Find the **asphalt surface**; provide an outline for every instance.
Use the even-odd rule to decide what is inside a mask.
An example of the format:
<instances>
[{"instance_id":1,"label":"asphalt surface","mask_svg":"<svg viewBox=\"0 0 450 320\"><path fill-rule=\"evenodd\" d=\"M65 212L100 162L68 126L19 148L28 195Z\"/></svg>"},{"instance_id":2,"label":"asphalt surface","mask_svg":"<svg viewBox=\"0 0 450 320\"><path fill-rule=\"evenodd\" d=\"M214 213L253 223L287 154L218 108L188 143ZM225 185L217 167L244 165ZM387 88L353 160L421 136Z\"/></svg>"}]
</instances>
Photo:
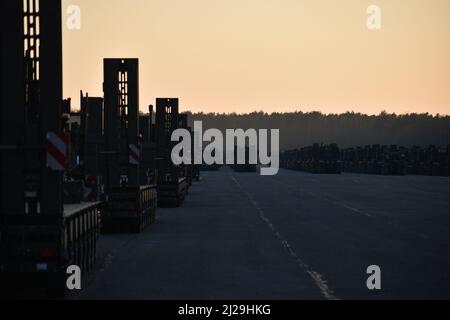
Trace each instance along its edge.
<instances>
[{"instance_id":1,"label":"asphalt surface","mask_svg":"<svg viewBox=\"0 0 450 320\"><path fill-rule=\"evenodd\" d=\"M225 167L219 172L203 172L201 181L194 184L182 208L158 209L157 222L138 235L121 234L102 236L99 243L99 258L95 270L84 279L83 291L69 295L68 299L407 299L429 299L450 298L450 178L413 176L397 177L350 174L336 175L319 175L281 170L278 176L264 177L254 173L236 173ZM366 270L369 265L378 265L381 269L381 290L368 291Z\"/></svg>"}]
</instances>

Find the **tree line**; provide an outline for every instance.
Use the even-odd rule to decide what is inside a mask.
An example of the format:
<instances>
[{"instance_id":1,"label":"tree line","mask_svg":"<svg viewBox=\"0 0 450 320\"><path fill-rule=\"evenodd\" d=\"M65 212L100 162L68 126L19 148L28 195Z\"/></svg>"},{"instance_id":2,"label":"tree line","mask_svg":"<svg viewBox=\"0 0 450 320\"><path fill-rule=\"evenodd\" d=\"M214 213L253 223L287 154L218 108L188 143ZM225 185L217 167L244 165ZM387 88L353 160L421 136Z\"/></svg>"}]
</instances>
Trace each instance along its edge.
<instances>
[{"instance_id":1,"label":"tree line","mask_svg":"<svg viewBox=\"0 0 450 320\"><path fill-rule=\"evenodd\" d=\"M426 146L430 145L443 146L450 145L450 116L432 115L427 113L421 114L406 114L400 115L383 112L378 115L368 115L360 113L350 112L339 114L324 114L320 112L311 112L273 113L256 112L248 114L189 113L189 125L193 126L193 121L202 121L204 129L214 128L222 130L239 128L244 129L280 129L280 149L285 150L298 148L316 143L322 143L327 144L336 143L343 148L376 144L387 145L416 146Z\"/></svg>"}]
</instances>

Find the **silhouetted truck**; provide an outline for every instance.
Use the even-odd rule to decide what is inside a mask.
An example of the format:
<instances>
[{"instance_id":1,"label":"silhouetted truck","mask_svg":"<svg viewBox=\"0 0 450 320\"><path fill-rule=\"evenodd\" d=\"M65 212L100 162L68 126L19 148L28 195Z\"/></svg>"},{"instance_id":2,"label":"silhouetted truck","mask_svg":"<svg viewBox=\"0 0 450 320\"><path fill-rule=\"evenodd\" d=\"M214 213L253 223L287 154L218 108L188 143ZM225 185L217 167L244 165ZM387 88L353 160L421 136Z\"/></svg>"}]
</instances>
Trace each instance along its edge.
<instances>
[{"instance_id":1,"label":"silhouetted truck","mask_svg":"<svg viewBox=\"0 0 450 320\"><path fill-rule=\"evenodd\" d=\"M187 181L187 192L191 186L192 186L194 178L194 171L193 169L194 165L193 166L194 161L193 152L191 152L191 163L189 164L185 164L181 165L180 170L181 168L181 175L185 177ZM185 129L191 132L191 137L194 137L193 133L190 127L188 127L188 114L184 113L185 114L179 114L178 119L178 128Z\"/></svg>"},{"instance_id":2,"label":"silhouetted truck","mask_svg":"<svg viewBox=\"0 0 450 320\"><path fill-rule=\"evenodd\" d=\"M138 90L139 86L138 59L104 59L104 108L105 130L105 149L102 153L105 159L106 183L106 200L102 208L102 221L105 232L118 228L125 228L129 231L139 232L155 220L155 212L157 204L157 194L156 185L152 185L145 181L141 185L142 179L140 174L142 158L142 143L143 137L139 132Z\"/></svg>"},{"instance_id":3,"label":"silhouetted truck","mask_svg":"<svg viewBox=\"0 0 450 320\"><path fill-rule=\"evenodd\" d=\"M156 147L155 130L155 126L153 122L154 114L154 110L152 105L149 105L149 114L141 114L139 117L139 127L141 138L142 150L142 154L140 168L141 185L157 185L157 171L155 157L156 159Z\"/></svg>"},{"instance_id":4,"label":"silhouetted truck","mask_svg":"<svg viewBox=\"0 0 450 320\"><path fill-rule=\"evenodd\" d=\"M86 272L94 264L99 222L98 203L63 205L63 177L68 165L70 140L65 123L69 117L62 112L62 50L61 27L61 2L57 0L24 0L2 0L0 4L0 50L1 54L0 67L1 71L0 110L0 283L2 295L9 295L8 289L25 291L35 284L46 289L53 296L60 296L64 293L66 282L66 267L76 265Z\"/></svg>"},{"instance_id":5,"label":"silhouetted truck","mask_svg":"<svg viewBox=\"0 0 450 320\"><path fill-rule=\"evenodd\" d=\"M395 145L390 146L372 145L362 147L350 148L342 151L343 169L347 172L362 173L384 175L405 175L407 167L406 154L407 153L405 148L400 148Z\"/></svg>"},{"instance_id":6,"label":"silhouetted truck","mask_svg":"<svg viewBox=\"0 0 450 320\"><path fill-rule=\"evenodd\" d=\"M171 141L171 135L179 126L179 100L175 98L158 98L156 101L156 141L157 153L156 164L158 172L158 205L165 206L178 206L182 204L185 199L188 186L188 182L183 167L174 165L171 158L171 153L174 142Z\"/></svg>"},{"instance_id":7,"label":"silhouetted truck","mask_svg":"<svg viewBox=\"0 0 450 320\"><path fill-rule=\"evenodd\" d=\"M96 257L96 246L100 228L99 203L87 203L64 205L63 213L56 215L45 214L31 215L6 215L3 220L4 224L1 231L0 246L0 271L2 287L11 290L28 290L30 286L44 288L49 296L55 298L62 297L66 289L67 269L73 265L78 266L82 272L88 271L93 267Z\"/></svg>"},{"instance_id":8,"label":"silhouetted truck","mask_svg":"<svg viewBox=\"0 0 450 320\"><path fill-rule=\"evenodd\" d=\"M99 97L90 97L87 93L85 97L81 91L80 96L80 104L81 108L80 115L80 135L78 141L78 145L74 143L79 151L78 162L78 171L82 173L86 185L88 189L87 199L103 199L103 186L105 174L104 159L103 155L105 139L103 133L104 129L103 108L103 98Z\"/></svg>"},{"instance_id":9,"label":"silhouetted truck","mask_svg":"<svg viewBox=\"0 0 450 320\"><path fill-rule=\"evenodd\" d=\"M299 149L286 151L281 154L280 161L281 167L286 169L303 171L318 174L340 174L342 171L341 153L339 147L335 144L325 145L319 144L315 144L310 146Z\"/></svg>"},{"instance_id":10,"label":"silhouetted truck","mask_svg":"<svg viewBox=\"0 0 450 320\"><path fill-rule=\"evenodd\" d=\"M108 201L103 205L104 211L104 224L106 229L125 225L129 231L139 233L147 226L151 224L155 221L155 216L156 200L157 196L156 191L156 186L146 185L147 186L133 187L121 187L108 189Z\"/></svg>"}]
</instances>

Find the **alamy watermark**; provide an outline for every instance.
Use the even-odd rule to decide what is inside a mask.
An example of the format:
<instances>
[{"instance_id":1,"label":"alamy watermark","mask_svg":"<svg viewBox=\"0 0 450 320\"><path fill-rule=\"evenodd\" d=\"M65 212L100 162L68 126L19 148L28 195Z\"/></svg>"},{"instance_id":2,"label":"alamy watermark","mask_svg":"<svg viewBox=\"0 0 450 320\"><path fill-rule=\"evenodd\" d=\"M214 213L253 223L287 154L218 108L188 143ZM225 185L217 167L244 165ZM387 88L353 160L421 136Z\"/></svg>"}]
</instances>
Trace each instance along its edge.
<instances>
[{"instance_id":1,"label":"alamy watermark","mask_svg":"<svg viewBox=\"0 0 450 320\"><path fill-rule=\"evenodd\" d=\"M68 30L80 30L81 28L81 10L80 6L76 5L69 5L66 10L67 18L66 22L66 26Z\"/></svg>"},{"instance_id":2,"label":"alamy watermark","mask_svg":"<svg viewBox=\"0 0 450 320\"><path fill-rule=\"evenodd\" d=\"M366 283L368 289L371 290L381 290L381 268L377 265L372 265L367 268L367 271L366 271L369 276Z\"/></svg>"},{"instance_id":3,"label":"alamy watermark","mask_svg":"<svg viewBox=\"0 0 450 320\"><path fill-rule=\"evenodd\" d=\"M381 30L382 26L382 16L381 9L379 6L375 5L370 5L367 9L367 13L369 16L367 20L367 28L370 30Z\"/></svg>"},{"instance_id":4,"label":"alamy watermark","mask_svg":"<svg viewBox=\"0 0 450 320\"><path fill-rule=\"evenodd\" d=\"M194 127L193 138L190 131L186 129L178 129L174 131L171 138L172 142L179 142L172 150L171 158L173 163L177 165L185 164L188 165L192 164L221 165L225 164L230 165L261 165L261 175L268 176L277 174L279 170L279 140L280 138L279 129L271 129L269 134L269 130L265 129L249 129L245 131L242 129L227 129L225 133L225 139L223 132L217 129L209 129L203 132L203 123L200 121L194 121ZM208 143L205 147L204 148L204 143ZM269 137L270 139L270 148L269 145Z\"/></svg>"},{"instance_id":5,"label":"alamy watermark","mask_svg":"<svg viewBox=\"0 0 450 320\"><path fill-rule=\"evenodd\" d=\"M66 26L68 30L81 30L81 6L74 4L72 4L67 6L66 10L67 18L66 22ZM368 5L366 12L369 15L366 22L366 25L369 30L381 30L382 26L382 14L380 6L376 5Z\"/></svg>"},{"instance_id":6,"label":"alamy watermark","mask_svg":"<svg viewBox=\"0 0 450 320\"><path fill-rule=\"evenodd\" d=\"M66 281L66 285L67 289L71 291L74 290L81 290L81 268L76 265L72 265L67 268L66 273L68 276Z\"/></svg>"}]
</instances>

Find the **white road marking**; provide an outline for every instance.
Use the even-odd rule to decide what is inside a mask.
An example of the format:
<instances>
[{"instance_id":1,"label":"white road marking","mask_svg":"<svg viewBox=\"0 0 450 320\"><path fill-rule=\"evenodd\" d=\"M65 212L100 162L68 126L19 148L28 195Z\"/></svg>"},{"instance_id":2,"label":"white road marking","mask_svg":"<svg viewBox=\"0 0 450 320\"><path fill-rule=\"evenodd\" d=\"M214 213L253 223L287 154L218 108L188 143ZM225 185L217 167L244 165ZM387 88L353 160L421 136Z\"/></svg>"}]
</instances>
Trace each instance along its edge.
<instances>
[{"instance_id":1,"label":"white road marking","mask_svg":"<svg viewBox=\"0 0 450 320\"><path fill-rule=\"evenodd\" d=\"M335 204L343 207L347 209L356 213L361 214L367 217L371 217L373 216L368 213L364 212L358 209L345 204L337 201L329 201Z\"/></svg>"},{"instance_id":2,"label":"white road marking","mask_svg":"<svg viewBox=\"0 0 450 320\"><path fill-rule=\"evenodd\" d=\"M359 209L355 208L344 203L340 201L335 200L328 197L322 196L318 194L309 191L305 194L315 197L316 197L322 200L338 206L342 207L355 213L361 214L367 217L372 217L372 215ZM277 181L275 181L275 182L291 189L295 189L295 187L291 185Z\"/></svg>"},{"instance_id":3,"label":"white road marking","mask_svg":"<svg viewBox=\"0 0 450 320\"><path fill-rule=\"evenodd\" d=\"M344 208L355 213L361 214L369 218L376 219L380 220L380 216L385 216L383 217L389 218L389 213L381 211L376 211L372 210L370 214L359 209L353 207L342 202L325 197L310 191L306 191L305 194L322 200ZM388 226L399 229L405 232L414 233L414 232L410 230L406 227L397 223L393 222L389 220L390 221L384 221ZM274 182L284 186L296 192L300 191L294 186L274 180ZM430 236L426 234L422 233L423 234L415 234L420 238L424 240L431 240ZM378 216L374 218L374 214ZM305 192L301 189L300 190L301 192ZM377 185L382 186L381 183Z\"/></svg>"},{"instance_id":4,"label":"white road marking","mask_svg":"<svg viewBox=\"0 0 450 320\"><path fill-rule=\"evenodd\" d=\"M233 175L230 175L231 178L240 190L246 195L248 199L258 212L260 217L268 226L271 230L275 237L279 240L283 247L287 250L290 255L295 261L298 266L309 275L321 292L324 297L329 300L338 300L338 299L328 285L327 281L324 280L322 275L315 271L307 264L302 260L294 250L286 238L278 231L274 225L259 206L251 195L243 189L242 185L239 182Z\"/></svg>"}]
</instances>

